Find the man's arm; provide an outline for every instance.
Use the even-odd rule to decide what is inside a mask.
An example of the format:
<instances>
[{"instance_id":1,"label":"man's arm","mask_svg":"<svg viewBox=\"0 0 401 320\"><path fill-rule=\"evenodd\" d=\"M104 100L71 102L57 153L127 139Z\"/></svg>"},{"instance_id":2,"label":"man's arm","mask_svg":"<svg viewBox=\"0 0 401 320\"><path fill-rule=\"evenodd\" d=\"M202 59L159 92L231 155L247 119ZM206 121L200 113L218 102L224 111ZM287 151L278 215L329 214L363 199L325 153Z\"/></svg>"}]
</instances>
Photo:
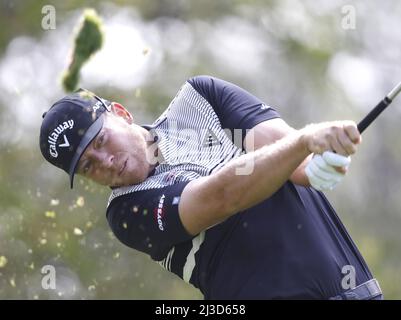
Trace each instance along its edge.
<instances>
[{"instance_id":1,"label":"man's arm","mask_svg":"<svg viewBox=\"0 0 401 320\"><path fill-rule=\"evenodd\" d=\"M320 154L327 150L337 151L339 144L347 146L355 152L355 145L360 143L360 136L355 124L349 120L340 122L333 122L311 125L290 134L270 145L264 146L255 151L241 156L229 162L225 167L213 174L190 182L183 190L179 207L179 214L184 227L190 234L194 235L224 220L234 214L257 204L272 195L287 181L294 171L304 160L309 154L314 153ZM251 163L254 169L247 175L238 175L238 169L243 168Z\"/></svg>"},{"instance_id":2,"label":"man's arm","mask_svg":"<svg viewBox=\"0 0 401 320\"><path fill-rule=\"evenodd\" d=\"M296 130L288 125L285 121L280 118L277 118L265 121L258 124L249 130L244 140L244 147L247 152L251 152L257 150L266 145L270 145L284 137L290 134L295 132ZM310 186L309 180L305 173L305 168L312 156L310 155L304 159L304 160L294 171L291 175L290 178L291 181L296 184L306 186Z\"/></svg>"}]
</instances>

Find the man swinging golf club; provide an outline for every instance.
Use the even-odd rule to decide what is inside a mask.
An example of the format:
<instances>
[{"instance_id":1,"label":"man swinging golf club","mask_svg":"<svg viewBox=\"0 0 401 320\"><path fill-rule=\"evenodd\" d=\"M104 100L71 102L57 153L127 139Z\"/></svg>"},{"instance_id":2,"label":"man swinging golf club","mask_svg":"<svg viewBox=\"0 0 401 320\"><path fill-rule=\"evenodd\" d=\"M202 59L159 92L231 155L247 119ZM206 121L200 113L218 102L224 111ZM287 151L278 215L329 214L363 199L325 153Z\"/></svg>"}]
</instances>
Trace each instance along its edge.
<instances>
[{"instance_id":1,"label":"man swinging golf club","mask_svg":"<svg viewBox=\"0 0 401 320\"><path fill-rule=\"evenodd\" d=\"M112 188L106 214L110 227L118 239L126 245L147 254L165 268L200 289L206 299L383 299L380 288L348 233L321 190L333 189L343 179L361 138L355 123L351 121L340 121L311 124L299 130L292 129L279 115L277 111L243 89L231 83L208 76L198 76L187 80L168 107L152 125L139 125L122 105L108 101L84 90L70 94L55 103L44 116L40 134L40 149L46 160L68 173L72 187L75 173ZM352 286L345 286L344 276L353 277ZM351 274L344 274L344 270L351 270Z\"/></svg>"}]
</instances>

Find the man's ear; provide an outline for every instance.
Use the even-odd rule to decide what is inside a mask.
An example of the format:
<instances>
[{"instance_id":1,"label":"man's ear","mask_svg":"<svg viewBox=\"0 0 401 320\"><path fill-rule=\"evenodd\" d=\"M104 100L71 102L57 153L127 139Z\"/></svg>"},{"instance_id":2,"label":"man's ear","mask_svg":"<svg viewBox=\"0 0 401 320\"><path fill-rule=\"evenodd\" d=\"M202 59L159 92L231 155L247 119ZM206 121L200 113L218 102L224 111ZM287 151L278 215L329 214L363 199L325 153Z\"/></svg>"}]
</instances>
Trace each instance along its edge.
<instances>
[{"instance_id":1,"label":"man's ear","mask_svg":"<svg viewBox=\"0 0 401 320\"><path fill-rule=\"evenodd\" d=\"M111 107L111 112L115 115L124 119L127 123L132 124L134 121L134 119L130 112L126 109L120 104L116 102L112 102Z\"/></svg>"}]
</instances>

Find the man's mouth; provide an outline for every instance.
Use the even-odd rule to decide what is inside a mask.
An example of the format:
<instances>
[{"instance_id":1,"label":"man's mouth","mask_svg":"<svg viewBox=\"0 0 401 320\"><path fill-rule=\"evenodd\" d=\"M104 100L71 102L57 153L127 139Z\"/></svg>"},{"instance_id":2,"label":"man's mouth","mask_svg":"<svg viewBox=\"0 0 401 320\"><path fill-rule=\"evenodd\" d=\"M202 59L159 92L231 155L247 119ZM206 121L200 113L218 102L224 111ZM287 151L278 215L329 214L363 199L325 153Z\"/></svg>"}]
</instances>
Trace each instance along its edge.
<instances>
[{"instance_id":1,"label":"man's mouth","mask_svg":"<svg viewBox=\"0 0 401 320\"><path fill-rule=\"evenodd\" d=\"M128 159L126 159L123 164L120 170L119 171L118 176L120 176L123 172L125 170Z\"/></svg>"}]
</instances>

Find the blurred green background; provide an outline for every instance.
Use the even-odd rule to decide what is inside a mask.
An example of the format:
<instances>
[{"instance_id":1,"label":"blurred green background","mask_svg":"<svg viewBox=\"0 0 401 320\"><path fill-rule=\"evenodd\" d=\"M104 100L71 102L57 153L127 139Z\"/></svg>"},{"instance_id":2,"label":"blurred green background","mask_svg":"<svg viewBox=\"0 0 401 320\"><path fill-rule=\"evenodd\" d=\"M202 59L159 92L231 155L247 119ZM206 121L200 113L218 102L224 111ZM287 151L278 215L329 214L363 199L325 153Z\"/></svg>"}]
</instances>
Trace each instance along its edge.
<instances>
[{"instance_id":1,"label":"blurred green background","mask_svg":"<svg viewBox=\"0 0 401 320\"><path fill-rule=\"evenodd\" d=\"M72 42L72 31L84 7L94 7L102 17L105 27L105 42L103 48L82 70L81 85L109 99L120 102L132 112L138 123L150 123L166 107L187 78L197 74L210 74L238 84L276 108L290 125L299 128L309 123L339 119L360 120L401 78L401 1L306 1L229 0L97 1L12 1L0 0L0 299L202 299L200 292L164 270L146 256L122 245L111 234L104 215L110 189L78 179L77 188L70 192L67 176L43 160L38 147L38 137L42 113L63 94L60 83L62 70L67 66ZM399 299L401 294L401 144L398 140L401 98L364 134L364 140L353 160L347 179L335 190L327 194L380 283L387 299ZM44 290L41 285L42 267L50 264L57 268L57 290ZM42 24L45 14L41 12L44 5L53 5L56 11L56 29L45 30Z\"/></svg>"}]
</instances>

